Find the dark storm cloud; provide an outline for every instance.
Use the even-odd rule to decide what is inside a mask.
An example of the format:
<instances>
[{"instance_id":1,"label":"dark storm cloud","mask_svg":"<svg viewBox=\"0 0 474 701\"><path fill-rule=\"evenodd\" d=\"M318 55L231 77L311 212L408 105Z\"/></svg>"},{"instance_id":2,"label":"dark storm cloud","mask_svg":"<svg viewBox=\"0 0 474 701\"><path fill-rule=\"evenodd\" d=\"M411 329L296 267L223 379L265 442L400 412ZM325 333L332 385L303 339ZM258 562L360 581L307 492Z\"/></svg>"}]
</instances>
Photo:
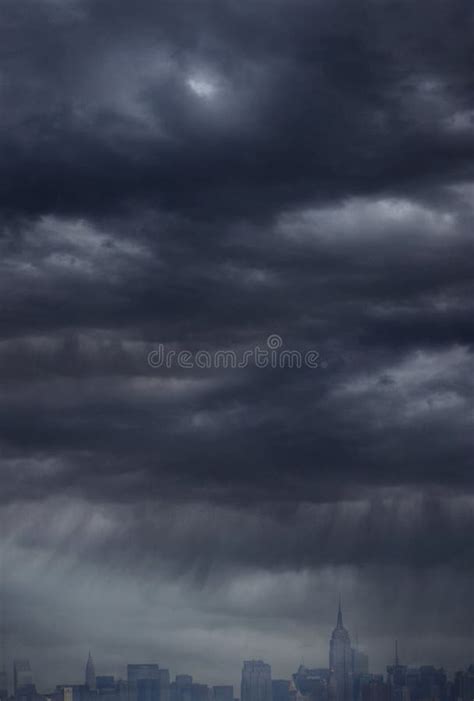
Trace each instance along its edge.
<instances>
[{"instance_id":1,"label":"dark storm cloud","mask_svg":"<svg viewBox=\"0 0 474 701\"><path fill-rule=\"evenodd\" d=\"M473 499L461 495L443 494L439 490L429 494L415 489L387 488L378 490L362 489L355 499L329 503L313 504L302 502L297 506L285 504L241 507L195 500L177 505L161 499L143 501L139 510L128 504L102 506L78 500L75 504L67 498L57 501L54 520L45 523L42 504L31 505L20 526L6 525L5 536L26 553L45 552L52 549L63 556L73 552L79 563L82 557L97 563L107 561L113 573L131 571L144 577L157 574L185 575L202 587L232 577L242 571L250 574L256 569L275 574L306 571L326 567L349 566L399 568L428 574L431 568L450 566L457 576L472 574L473 558L472 548L465 542L465 532L473 528ZM288 606L299 606L299 602L291 601ZM6 513L15 514L13 507Z\"/></svg>"},{"instance_id":2,"label":"dark storm cloud","mask_svg":"<svg viewBox=\"0 0 474 701\"><path fill-rule=\"evenodd\" d=\"M473 382L472 165L474 142L472 3L463 0L336 2L241 0L118 3L104 0L4 1L1 6L0 43L0 210L0 427L4 550L11 563L8 585L16 620L15 645L35 649L51 636L51 620L24 607L35 583L34 608L68 618L54 637L65 647L78 635L84 643L101 611L103 627L94 642L110 649L108 665L132 653L144 657L152 639L142 635L149 613L135 601L145 594L146 605L157 606L155 623L170 644L159 643L160 653L175 670L184 655L190 669L215 669L208 660L219 660L223 680L240 657L267 654L283 664L293 639L309 639L307 611L321 622L317 652L324 650L335 589L344 591L374 645L398 625L410 640L414 656L424 649L439 654L419 630L453 643L449 659L462 665L474 564L466 536L473 528L472 431ZM264 348L268 335L280 334L287 349L319 351L319 369L151 369L146 357L160 342L173 351ZM433 615L451 587L456 606ZM147 588L148 579L159 581L162 603ZM122 609L127 630L117 628L114 606Z\"/></svg>"},{"instance_id":3,"label":"dark storm cloud","mask_svg":"<svg viewBox=\"0 0 474 701\"><path fill-rule=\"evenodd\" d=\"M125 201L144 201L180 211L190 209L197 216L270 213L278 206L312 198L386 189L414 188L421 179L430 182L470 176L473 144L469 125L472 79L467 68L472 52L472 9L467 2L394 3L372 2L357 6L351 3L268 2L215 4L203 1L182 3L138 3L129 8L102 2L69 3L69 12L55 3L3 4L4 97L6 106L3 207L33 213L55 210L77 214L114 209ZM189 85L206 81L217 90L214 99L200 99Z\"/></svg>"},{"instance_id":4,"label":"dark storm cloud","mask_svg":"<svg viewBox=\"0 0 474 701\"><path fill-rule=\"evenodd\" d=\"M119 229L116 238L92 224L49 219L23 232L22 247L5 255L5 290L19 310L10 315L21 325L44 326L43 335L15 336L2 342L4 389L1 411L5 448L12 455L63 455L70 468L30 483L36 495L67 486L89 493L98 473L111 484L91 497L138 498L143 491L140 478L124 492L122 482L113 478L128 470L147 473L144 492L181 494L183 479L188 496L203 489L226 499L276 500L326 499L362 484L428 483L470 486L472 363L470 352L470 272L471 244L465 208L460 194L456 202L435 210L406 201L362 200L284 215L273 227L229 227L210 249L180 238L176 223L152 240L152 226L133 239ZM158 341L178 349L252 348L277 329L288 348L316 348L327 367L318 369L209 371L169 369L151 370L145 358ZM42 319L33 312L19 313L25 304L21 281L28 278L25 294L41 301ZM268 480L272 473L280 477L268 493ZM56 310L58 294L64 308Z\"/></svg>"}]
</instances>

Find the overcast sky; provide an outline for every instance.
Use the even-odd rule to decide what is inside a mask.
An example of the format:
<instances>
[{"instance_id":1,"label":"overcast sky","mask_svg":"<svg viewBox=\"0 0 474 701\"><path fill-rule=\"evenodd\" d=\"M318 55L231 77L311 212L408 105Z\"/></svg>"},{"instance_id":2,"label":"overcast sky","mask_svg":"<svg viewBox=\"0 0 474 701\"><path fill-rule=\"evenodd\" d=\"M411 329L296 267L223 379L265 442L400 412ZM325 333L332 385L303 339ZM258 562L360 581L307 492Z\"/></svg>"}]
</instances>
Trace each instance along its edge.
<instances>
[{"instance_id":1,"label":"overcast sky","mask_svg":"<svg viewBox=\"0 0 474 701\"><path fill-rule=\"evenodd\" d=\"M207 683L238 682L243 658L258 657L271 663L274 677L287 677L301 664L325 666L340 592L348 630L370 654L372 671L381 671L392 658L397 637L403 662L445 664L450 670L474 662L474 572L473 383L474 7L471 0L2 0L0 7L0 443L2 544L8 657L29 656L39 688L81 680L89 648L99 673L123 674L126 662L154 662ZM286 349L318 351L319 368L182 369L150 367L146 356L159 346L188 351L264 347L269 334L279 334Z\"/></svg>"}]
</instances>

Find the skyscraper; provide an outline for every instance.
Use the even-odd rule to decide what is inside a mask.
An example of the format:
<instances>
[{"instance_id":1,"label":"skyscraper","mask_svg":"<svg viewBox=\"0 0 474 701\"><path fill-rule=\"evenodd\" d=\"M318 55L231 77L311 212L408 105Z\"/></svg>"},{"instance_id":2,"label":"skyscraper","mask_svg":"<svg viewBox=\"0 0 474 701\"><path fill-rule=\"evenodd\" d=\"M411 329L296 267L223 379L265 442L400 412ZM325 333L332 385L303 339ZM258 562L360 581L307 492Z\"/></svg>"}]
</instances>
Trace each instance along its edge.
<instances>
[{"instance_id":1,"label":"skyscraper","mask_svg":"<svg viewBox=\"0 0 474 701\"><path fill-rule=\"evenodd\" d=\"M175 681L170 684L170 701L191 701L193 679L191 675L181 674L176 675Z\"/></svg>"},{"instance_id":2,"label":"skyscraper","mask_svg":"<svg viewBox=\"0 0 474 701\"><path fill-rule=\"evenodd\" d=\"M197 683L193 683L191 687L191 701L210 701L210 691L209 687L205 684Z\"/></svg>"},{"instance_id":3,"label":"skyscraper","mask_svg":"<svg viewBox=\"0 0 474 701\"><path fill-rule=\"evenodd\" d=\"M367 675L369 672L369 659L368 655L364 652L356 648L352 648L352 671L354 675Z\"/></svg>"},{"instance_id":4,"label":"skyscraper","mask_svg":"<svg viewBox=\"0 0 474 701\"><path fill-rule=\"evenodd\" d=\"M364 674L359 677L358 684L358 694L353 698L357 698L361 701L390 701L390 689L384 680L382 675Z\"/></svg>"},{"instance_id":5,"label":"skyscraper","mask_svg":"<svg viewBox=\"0 0 474 701\"><path fill-rule=\"evenodd\" d=\"M127 674L129 697L129 701L170 701L170 685L169 670L165 669L160 669L158 664L129 664L127 667Z\"/></svg>"},{"instance_id":6,"label":"skyscraper","mask_svg":"<svg viewBox=\"0 0 474 701\"><path fill-rule=\"evenodd\" d=\"M460 671L456 673L454 688L454 698L459 699L459 701L472 701L474 698L474 665L472 665L465 671Z\"/></svg>"},{"instance_id":7,"label":"skyscraper","mask_svg":"<svg viewBox=\"0 0 474 701\"><path fill-rule=\"evenodd\" d=\"M116 689L115 678L111 675L103 675L99 676L96 676L96 687L98 692L103 694L106 693L110 693Z\"/></svg>"},{"instance_id":8,"label":"skyscraper","mask_svg":"<svg viewBox=\"0 0 474 701\"><path fill-rule=\"evenodd\" d=\"M398 641L395 641L395 655L394 664L387 666L387 681L390 691L390 701L410 701L410 692L407 683L407 674L408 670L407 666L400 664L398 649Z\"/></svg>"},{"instance_id":9,"label":"skyscraper","mask_svg":"<svg viewBox=\"0 0 474 701\"><path fill-rule=\"evenodd\" d=\"M160 701L170 701L170 674L168 669L159 669L160 693Z\"/></svg>"},{"instance_id":10,"label":"skyscraper","mask_svg":"<svg viewBox=\"0 0 474 701\"><path fill-rule=\"evenodd\" d=\"M233 686L229 685L221 686L213 686L213 701L234 701L234 693Z\"/></svg>"},{"instance_id":11,"label":"skyscraper","mask_svg":"<svg viewBox=\"0 0 474 701\"><path fill-rule=\"evenodd\" d=\"M33 686L33 678L29 660L25 659L15 660L13 665L14 673L14 695L18 696L19 692Z\"/></svg>"},{"instance_id":12,"label":"skyscraper","mask_svg":"<svg viewBox=\"0 0 474 701\"><path fill-rule=\"evenodd\" d=\"M249 661L244 661L242 672L241 689L241 701L272 701L272 690L271 667L267 664L260 660L253 660Z\"/></svg>"},{"instance_id":13,"label":"skyscraper","mask_svg":"<svg viewBox=\"0 0 474 701\"><path fill-rule=\"evenodd\" d=\"M334 701L351 701L352 697L352 654L351 643L348 631L344 628L342 614L341 604L339 600L339 604L336 627L332 634L330 642L329 660L330 676L330 692L331 696Z\"/></svg>"},{"instance_id":14,"label":"skyscraper","mask_svg":"<svg viewBox=\"0 0 474 701\"><path fill-rule=\"evenodd\" d=\"M160 672L159 665L155 663L149 664L127 664L127 680L130 685L136 684L137 681L147 679L160 679Z\"/></svg>"},{"instance_id":15,"label":"skyscraper","mask_svg":"<svg viewBox=\"0 0 474 701\"><path fill-rule=\"evenodd\" d=\"M85 670L85 684L87 688L91 691L96 689L96 675L95 668L92 657L90 651L88 657Z\"/></svg>"},{"instance_id":16,"label":"skyscraper","mask_svg":"<svg viewBox=\"0 0 474 701\"><path fill-rule=\"evenodd\" d=\"M308 668L301 664L299 668L293 676L293 683L290 689L290 695L299 699L303 697L310 699L310 701L328 701L329 673L329 669L325 668Z\"/></svg>"},{"instance_id":17,"label":"skyscraper","mask_svg":"<svg viewBox=\"0 0 474 701\"><path fill-rule=\"evenodd\" d=\"M279 680L272 680L272 701L290 701L290 684L289 680L277 679Z\"/></svg>"}]
</instances>

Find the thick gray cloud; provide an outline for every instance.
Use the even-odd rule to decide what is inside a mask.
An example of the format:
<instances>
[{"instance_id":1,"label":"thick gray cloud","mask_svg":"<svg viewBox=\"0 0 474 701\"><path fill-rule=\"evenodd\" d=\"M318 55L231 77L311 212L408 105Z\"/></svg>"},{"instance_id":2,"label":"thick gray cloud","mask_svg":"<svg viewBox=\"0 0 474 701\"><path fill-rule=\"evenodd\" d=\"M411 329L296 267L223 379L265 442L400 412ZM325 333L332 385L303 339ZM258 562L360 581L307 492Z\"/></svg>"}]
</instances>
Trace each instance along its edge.
<instances>
[{"instance_id":1,"label":"thick gray cloud","mask_svg":"<svg viewBox=\"0 0 474 701\"><path fill-rule=\"evenodd\" d=\"M273 662L275 676L288 675L302 661L324 664L338 590L344 595L351 632L357 628L378 670L384 668L395 636L404 641L406 660L455 666L469 663L474 562L468 536L474 525L472 463L473 382L472 165L474 142L472 4L464 0L337 2L245 0L116 3L106 0L4 1L0 10L1 179L0 290L0 431L2 488L0 496L10 655L29 654L42 685L79 677L83 657L91 645L103 670L122 674L125 662L158 658L174 672L190 671L203 681L237 681L241 658L255 655ZM264 348L270 334L280 334L286 348L320 353L318 369L150 368L146 356L161 343L170 351Z\"/></svg>"}]
</instances>

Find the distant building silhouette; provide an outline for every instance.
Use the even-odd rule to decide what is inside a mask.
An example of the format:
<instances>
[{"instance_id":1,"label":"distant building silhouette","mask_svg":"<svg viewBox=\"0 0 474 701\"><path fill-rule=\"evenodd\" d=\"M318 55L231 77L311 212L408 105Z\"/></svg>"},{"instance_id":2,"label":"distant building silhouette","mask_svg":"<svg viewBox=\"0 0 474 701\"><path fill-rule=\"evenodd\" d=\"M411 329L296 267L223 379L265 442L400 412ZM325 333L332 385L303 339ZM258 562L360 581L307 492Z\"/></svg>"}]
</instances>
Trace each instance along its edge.
<instances>
[{"instance_id":1,"label":"distant building silhouette","mask_svg":"<svg viewBox=\"0 0 474 701\"><path fill-rule=\"evenodd\" d=\"M329 668L307 668L303 665L300 665L298 672L293 675L293 683L296 690L296 701L300 701L303 698L309 701L328 701L329 677ZM290 697L292 693L292 689L290 687Z\"/></svg>"},{"instance_id":2,"label":"distant building silhouette","mask_svg":"<svg viewBox=\"0 0 474 701\"><path fill-rule=\"evenodd\" d=\"M353 675L368 675L369 671L369 658L367 654L363 652L356 648L352 648L352 671Z\"/></svg>"},{"instance_id":3,"label":"distant building silhouette","mask_svg":"<svg viewBox=\"0 0 474 701\"><path fill-rule=\"evenodd\" d=\"M241 701L272 701L272 688L271 669L270 665L260 660L253 660L249 661L244 661L242 672L241 687Z\"/></svg>"},{"instance_id":4,"label":"distant building silhouette","mask_svg":"<svg viewBox=\"0 0 474 701\"><path fill-rule=\"evenodd\" d=\"M102 675L100 676L96 676L96 688L98 693L110 695L110 694L115 693L116 689L115 679L114 676L108 675Z\"/></svg>"},{"instance_id":5,"label":"distant building silhouette","mask_svg":"<svg viewBox=\"0 0 474 701\"><path fill-rule=\"evenodd\" d=\"M165 669L160 669L158 664L128 664L127 669L128 693L129 701L170 701L170 683L169 670Z\"/></svg>"},{"instance_id":6,"label":"distant building silhouette","mask_svg":"<svg viewBox=\"0 0 474 701\"><path fill-rule=\"evenodd\" d=\"M14 661L13 668L13 674L14 694L17 698L19 694L27 690L31 691L31 687L33 687L33 677L29 660L25 659L19 659Z\"/></svg>"},{"instance_id":7,"label":"distant building silhouette","mask_svg":"<svg viewBox=\"0 0 474 701\"><path fill-rule=\"evenodd\" d=\"M357 691L355 691L354 697L355 701L390 701L390 691L389 687L383 679L383 675L365 674L360 674L357 680Z\"/></svg>"},{"instance_id":8,"label":"distant building silhouette","mask_svg":"<svg viewBox=\"0 0 474 701\"><path fill-rule=\"evenodd\" d=\"M436 667L427 665L419 667L406 667L405 683L407 691L405 697L409 696L409 701L448 701L448 686L447 677L444 669L434 668ZM471 701L474 697L469 697Z\"/></svg>"},{"instance_id":9,"label":"distant building silhouette","mask_svg":"<svg viewBox=\"0 0 474 701\"><path fill-rule=\"evenodd\" d=\"M175 681L170 684L170 701L191 701L193 678L191 675L182 674L177 676L176 674Z\"/></svg>"},{"instance_id":10,"label":"distant building silhouette","mask_svg":"<svg viewBox=\"0 0 474 701\"><path fill-rule=\"evenodd\" d=\"M89 701L90 695L90 691L88 687L84 685L73 685L63 687L63 701Z\"/></svg>"},{"instance_id":11,"label":"distant building silhouette","mask_svg":"<svg viewBox=\"0 0 474 701\"><path fill-rule=\"evenodd\" d=\"M151 664L127 664L127 680L130 685L134 685L137 681L147 679L159 679L160 677L158 664L153 663Z\"/></svg>"},{"instance_id":12,"label":"distant building silhouette","mask_svg":"<svg viewBox=\"0 0 474 701\"><path fill-rule=\"evenodd\" d=\"M465 671L460 671L456 673L454 683L454 692L453 696L455 701L472 701L474 698L474 665L472 665Z\"/></svg>"},{"instance_id":13,"label":"distant building silhouette","mask_svg":"<svg viewBox=\"0 0 474 701\"><path fill-rule=\"evenodd\" d=\"M234 691L233 686L229 685L223 686L213 686L212 691L213 701L234 701ZM275 699L272 700L275 701Z\"/></svg>"},{"instance_id":14,"label":"distant building silhouette","mask_svg":"<svg viewBox=\"0 0 474 701\"><path fill-rule=\"evenodd\" d=\"M210 701L210 691L209 687L205 684L193 683L191 687L191 701Z\"/></svg>"},{"instance_id":15,"label":"distant building silhouette","mask_svg":"<svg viewBox=\"0 0 474 701\"><path fill-rule=\"evenodd\" d=\"M280 679L276 680L272 680L272 701L290 701L290 680L285 680Z\"/></svg>"},{"instance_id":16,"label":"distant building silhouette","mask_svg":"<svg viewBox=\"0 0 474 701\"><path fill-rule=\"evenodd\" d=\"M394 664L387 666L387 683L389 687L390 695L390 701L410 701L410 693L407 684L407 666L400 664L398 649L398 641L395 641L395 655Z\"/></svg>"},{"instance_id":17,"label":"distant building silhouette","mask_svg":"<svg viewBox=\"0 0 474 701\"><path fill-rule=\"evenodd\" d=\"M96 690L96 675L95 668L91 654L90 650L88 657L85 670L85 684L87 688L91 691Z\"/></svg>"},{"instance_id":18,"label":"distant building silhouette","mask_svg":"<svg viewBox=\"0 0 474 701\"><path fill-rule=\"evenodd\" d=\"M352 701L352 652L351 643L348 631L344 627L342 614L341 601L339 603L336 627L333 632L330 640L329 663L330 674L329 687L329 693L332 701Z\"/></svg>"}]
</instances>

